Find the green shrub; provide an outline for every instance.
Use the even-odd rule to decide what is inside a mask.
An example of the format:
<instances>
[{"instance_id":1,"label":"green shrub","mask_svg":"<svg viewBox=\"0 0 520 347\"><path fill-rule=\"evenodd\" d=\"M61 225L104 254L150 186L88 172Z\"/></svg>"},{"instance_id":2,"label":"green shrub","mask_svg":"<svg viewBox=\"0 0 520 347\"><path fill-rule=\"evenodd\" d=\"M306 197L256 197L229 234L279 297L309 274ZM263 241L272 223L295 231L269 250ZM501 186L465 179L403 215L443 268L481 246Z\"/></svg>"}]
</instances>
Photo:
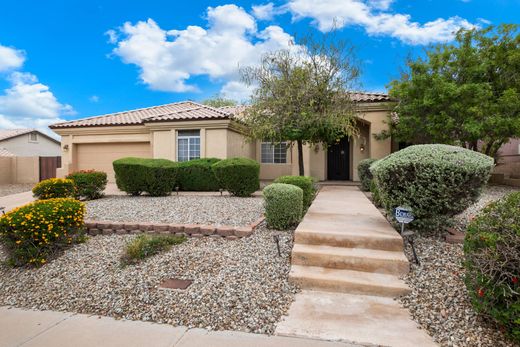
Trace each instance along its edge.
<instances>
[{"instance_id":1,"label":"green shrub","mask_svg":"<svg viewBox=\"0 0 520 347\"><path fill-rule=\"evenodd\" d=\"M484 186L488 180L493 166L493 159L485 155L459 147L439 144L435 145L417 145L408 147L377 161L370 168L376 182L382 202L386 210L391 213L394 208L401 205L411 207L416 220L410 224L418 230L436 229L450 221L451 217L463 211L477 200Z\"/></svg>"},{"instance_id":2,"label":"green shrub","mask_svg":"<svg viewBox=\"0 0 520 347\"><path fill-rule=\"evenodd\" d=\"M9 257L9 263L14 266L30 265L37 266L44 264L57 252L74 243L80 242L84 240L83 232L85 207L83 203L70 198L58 198L54 199L39 200L14 209L0 217L0 240L4 245Z\"/></svg>"},{"instance_id":3,"label":"green shrub","mask_svg":"<svg viewBox=\"0 0 520 347\"><path fill-rule=\"evenodd\" d=\"M212 165L220 161L220 159L214 158L202 158L178 163L178 169L177 167L178 177L178 185L182 191L217 191L221 188L212 169Z\"/></svg>"},{"instance_id":4,"label":"green shrub","mask_svg":"<svg viewBox=\"0 0 520 347\"><path fill-rule=\"evenodd\" d=\"M82 170L80 171L69 174L66 178L71 179L76 187L76 198L83 198L87 200L97 199L103 197L103 192L106 186L107 182L107 173L93 170Z\"/></svg>"},{"instance_id":5,"label":"green shrub","mask_svg":"<svg viewBox=\"0 0 520 347\"><path fill-rule=\"evenodd\" d=\"M161 196L170 194L176 185L177 171L178 164L172 161L164 159L152 159L144 158L126 157L114 161L113 165L115 173L116 183L119 189L133 195L139 195L144 192L152 196Z\"/></svg>"},{"instance_id":6,"label":"green shrub","mask_svg":"<svg viewBox=\"0 0 520 347\"><path fill-rule=\"evenodd\" d=\"M313 200L315 195L315 191L314 182L312 177L302 176L279 176L273 183L280 183L291 184L301 188L303 191L303 207L305 211L309 207Z\"/></svg>"},{"instance_id":7,"label":"green shrub","mask_svg":"<svg viewBox=\"0 0 520 347\"><path fill-rule=\"evenodd\" d=\"M361 189L364 191L369 191L370 189L371 182L373 178L372 174L370 170L370 166L375 162L378 161L375 159L364 159L359 162L358 167L358 174L361 184Z\"/></svg>"},{"instance_id":8,"label":"green shrub","mask_svg":"<svg viewBox=\"0 0 520 347\"><path fill-rule=\"evenodd\" d=\"M213 171L219 183L220 187L228 191L233 195L245 197L249 196L257 190L259 189L259 175L260 165L254 160L246 158L231 158L214 163L212 166Z\"/></svg>"},{"instance_id":9,"label":"green shrub","mask_svg":"<svg viewBox=\"0 0 520 347\"><path fill-rule=\"evenodd\" d=\"M127 243L124 254L121 259L123 265L135 264L141 260L159 253L170 249L172 245L179 244L187 240L185 236L163 235L139 235L131 241Z\"/></svg>"},{"instance_id":10,"label":"green shrub","mask_svg":"<svg viewBox=\"0 0 520 347\"><path fill-rule=\"evenodd\" d=\"M280 183L274 183L267 186L263 189L263 194L265 205L265 213L267 225L272 228L280 230L284 230L298 223L302 217L303 207L303 190L295 185Z\"/></svg>"},{"instance_id":11,"label":"green shrub","mask_svg":"<svg viewBox=\"0 0 520 347\"><path fill-rule=\"evenodd\" d=\"M515 192L487 206L468 226L465 238L464 246L466 274L466 285L473 305L476 311L494 319L515 341L520 342L520 207L520 192Z\"/></svg>"},{"instance_id":12,"label":"green shrub","mask_svg":"<svg viewBox=\"0 0 520 347\"><path fill-rule=\"evenodd\" d=\"M40 200L50 199L57 198L72 198L76 196L76 188L73 181L69 179L61 178L53 178L49 179L43 180L34 186L32 190L34 197Z\"/></svg>"},{"instance_id":13,"label":"green shrub","mask_svg":"<svg viewBox=\"0 0 520 347\"><path fill-rule=\"evenodd\" d=\"M376 207L383 207L379 191L376 184L374 180L371 180L370 185L370 191L372 195L372 200L373 202Z\"/></svg>"}]
</instances>

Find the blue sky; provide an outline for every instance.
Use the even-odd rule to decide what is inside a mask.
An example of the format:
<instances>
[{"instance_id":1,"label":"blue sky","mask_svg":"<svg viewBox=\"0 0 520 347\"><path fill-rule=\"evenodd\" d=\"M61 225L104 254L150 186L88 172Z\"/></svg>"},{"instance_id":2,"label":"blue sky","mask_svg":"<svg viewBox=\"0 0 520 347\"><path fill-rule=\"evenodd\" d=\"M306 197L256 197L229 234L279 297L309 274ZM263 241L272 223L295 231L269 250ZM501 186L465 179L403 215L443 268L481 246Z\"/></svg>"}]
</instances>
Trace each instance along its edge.
<instances>
[{"instance_id":1,"label":"blue sky","mask_svg":"<svg viewBox=\"0 0 520 347\"><path fill-rule=\"evenodd\" d=\"M428 45L451 40L452 33L456 28L505 23L520 23L520 0L452 0L448 1L358 0L212 1L25 1L3 1L0 13L0 128L31 127L43 129L54 122L189 99L201 100L219 93L240 100L246 97L247 89L240 83L237 66L255 64L262 54L270 50L284 48L294 35L327 32L335 19L340 27L339 36L351 41L357 48L357 55L362 64L361 86L365 91L384 91L387 84L398 75L407 57L420 55Z\"/></svg>"}]
</instances>

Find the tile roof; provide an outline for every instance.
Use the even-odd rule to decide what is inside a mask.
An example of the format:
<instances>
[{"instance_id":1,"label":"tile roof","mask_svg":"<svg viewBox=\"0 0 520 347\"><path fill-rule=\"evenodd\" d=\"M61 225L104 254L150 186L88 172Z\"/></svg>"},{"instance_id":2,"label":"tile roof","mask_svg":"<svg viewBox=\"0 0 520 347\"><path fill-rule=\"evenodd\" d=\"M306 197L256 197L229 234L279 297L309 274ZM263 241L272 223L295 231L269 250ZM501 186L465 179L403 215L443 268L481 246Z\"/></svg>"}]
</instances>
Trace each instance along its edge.
<instances>
[{"instance_id":1,"label":"tile roof","mask_svg":"<svg viewBox=\"0 0 520 347\"><path fill-rule=\"evenodd\" d=\"M0 129L0 141L8 139L33 132L37 130L29 128L25 128L23 129Z\"/></svg>"},{"instance_id":2,"label":"tile roof","mask_svg":"<svg viewBox=\"0 0 520 347\"><path fill-rule=\"evenodd\" d=\"M0 157L9 157L14 156L14 154L10 152L6 149L4 148L0 148Z\"/></svg>"},{"instance_id":3,"label":"tile roof","mask_svg":"<svg viewBox=\"0 0 520 347\"><path fill-rule=\"evenodd\" d=\"M49 127L52 129L82 127L107 126L130 125L138 125L151 122L218 119L229 119L238 116L248 106L228 106L216 108L190 101L179 102L139 109L97 116L54 124ZM393 100L387 94L377 93L368 93L356 92L351 94L354 102L385 102Z\"/></svg>"},{"instance_id":4,"label":"tile roof","mask_svg":"<svg viewBox=\"0 0 520 347\"><path fill-rule=\"evenodd\" d=\"M137 125L151 122L214 119L227 119L233 116L229 113L215 108L190 101L184 101L157 106L109 114L54 124L49 127L53 129L60 128L82 127L103 126L132 125Z\"/></svg>"}]
</instances>

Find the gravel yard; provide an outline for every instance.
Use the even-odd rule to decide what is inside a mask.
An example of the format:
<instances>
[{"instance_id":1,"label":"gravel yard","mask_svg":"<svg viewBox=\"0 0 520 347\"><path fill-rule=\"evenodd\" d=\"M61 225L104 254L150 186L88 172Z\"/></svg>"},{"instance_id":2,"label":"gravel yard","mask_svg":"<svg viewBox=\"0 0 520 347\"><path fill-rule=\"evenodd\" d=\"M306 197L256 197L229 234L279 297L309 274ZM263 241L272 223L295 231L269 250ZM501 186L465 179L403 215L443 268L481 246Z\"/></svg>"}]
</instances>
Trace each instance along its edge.
<instances>
[{"instance_id":1,"label":"gravel yard","mask_svg":"<svg viewBox=\"0 0 520 347\"><path fill-rule=\"evenodd\" d=\"M288 309L297 289L288 283L289 259L292 246L292 233L273 231L260 226L251 237L235 241L207 238L192 238L167 252L148 259L138 265L121 268L119 261L125 243L136 236L129 235L92 236L86 243L74 246L61 256L39 269L13 269L0 264L0 304L43 310L47 309L109 316L126 319L150 321L219 330L227 329L263 333L273 333L275 324ZM172 277L195 280L185 291L157 289L161 281ZM280 235L282 258L278 254L273 235ZM6 256L0 250L0 259Z\"/></svg>"},{"instance_id":2,"label":"gravel yard","mask_svg":"<svg viewBox=\"0 0 520 347\"><path fill-rule=\"evenodd\" d=\"M0 186L0 197L23 192L29 191L33 188L34 184L3 184L1 185Z\"/></svg>"},{"instance_id":3,"label":"gravel yard","mask_svg":"<svg viewBox=\"0 0 520 347\"><path fill-rule=\"evenodd\" d=\"M414 265L411 250L408 246L406 252L411 264L411 271L404 278L412 290L411 294L398 298L405 308L409 309L413 318L434 337L435 341L444 346L517 346L505 337L493 323L485 320L476 314L471 305L464 282L465 271L463 265L463 248L461 244L450 244L445 242L441 236L430 235L415 238L416 249L421 262L421 266ZM501 186L489 186L485 190L480 200L457 217L457 228L463 230L471 218L490 202L518 189Z\"/></svg>"},{"instance_id":4,"label":"gravel yard","mask_svg":"<svg viewBox=\"0 0 520 347\"><path fill-rule=\"evenodd\" d=\"M251 223L263 216L264 211L262 198L258 197L245 198L228 196L174 195L163 197L135 196L108 196L100 199L87 202L87 220L126 222L145 222L191 224L197 224L243 226Z\"/></svg>"}]
</instances>

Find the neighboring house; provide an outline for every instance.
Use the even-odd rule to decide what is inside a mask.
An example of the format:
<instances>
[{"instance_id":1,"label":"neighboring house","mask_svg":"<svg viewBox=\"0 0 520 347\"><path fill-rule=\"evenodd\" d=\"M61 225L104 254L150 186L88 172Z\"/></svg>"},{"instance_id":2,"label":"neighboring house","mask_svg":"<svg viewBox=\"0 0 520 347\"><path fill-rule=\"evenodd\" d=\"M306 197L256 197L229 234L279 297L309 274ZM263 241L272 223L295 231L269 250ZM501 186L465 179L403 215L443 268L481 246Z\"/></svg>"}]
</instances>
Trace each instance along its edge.
<instances>
[{"instance_id":1,"label":"neighboring house","mask_svg":"<svg viewBox=\"0 0 520 347\"><path fill-rule=\"evenodd\" d=\"M287 143L275 144L260 141L248 142L245 134L246 130L239 120L243 106L214 108L190 101L185 101L55 124L49 127L62 137L62 168L58 170L58 177L63 176L73 171L84 169L95 169L108 172L110 181L115 180L111 162L119 158L128 156L170 159L176 161L182 161L203 157L227 158L240 156L255 159L261 164L260 178L268 180L283 175L298 175L297 148ZM304 147L305 173L319 180L357 180L357 165L360 160L367 158L381 158L391 153L391 139L375 140L373 135L388 129L387 117L393 105L391 100L386 94L364 93L356 93L351 96L357 104L359 112L358 117L359 136L342 139L340 143L327 149Z\"/></svg>"},{"instance_id":2,"label":"neighboring house","mask_svg":"<svg viewBox=\"0 0 520 347\"><path fill-rule=\"evenodd\" d=\"M515 139L510 139L510 141L502 146L498 151L497 156L497 165L494 171L496 173L502 173L506 175L506 176L510 176L516 179L520 179L520 139L514 138Z\"/></svg>"},{"instance_id":3,"label":"neighboring house","mask_svg":"<svg viewBox=\"0 0 520 347\"><path fill-rule=\"evenodd\" d=\"M0 130L0 156L14 156L23 157L46 156L60 156L61 154L60 142L57 140L35 129L11 129L9 130Z\"/></svg>"}]
</instances>

